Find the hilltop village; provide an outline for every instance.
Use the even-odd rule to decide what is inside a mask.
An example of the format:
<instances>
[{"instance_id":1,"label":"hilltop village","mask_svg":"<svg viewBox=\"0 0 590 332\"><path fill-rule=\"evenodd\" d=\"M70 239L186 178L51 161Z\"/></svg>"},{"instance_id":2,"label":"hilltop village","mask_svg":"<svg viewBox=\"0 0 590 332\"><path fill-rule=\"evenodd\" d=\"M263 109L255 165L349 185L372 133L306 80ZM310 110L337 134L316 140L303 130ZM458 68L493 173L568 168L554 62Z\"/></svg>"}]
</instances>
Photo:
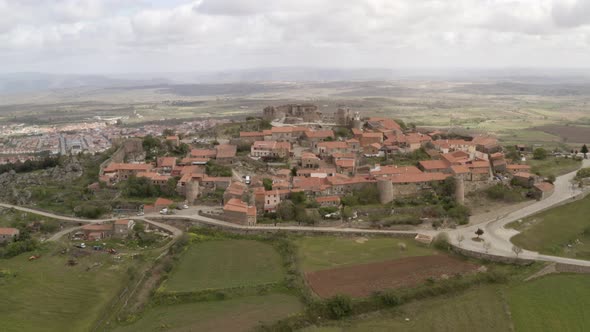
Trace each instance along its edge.
<instances>
[{"instance_id":1,"label":"hilltop village","mask_svg":"<svg viewBox=\"0 0 590 332\"><path fill-rule=\"evenodd\" d=\"M154 155L149 162L140 140L130 140L101 168L100 182L91 185L93 189L116 186L123 181L144 181L164 192L173 190L189 206L205 202L223 205L223 213L214 216L232 222L251 225L260 220L283 221L290 219L310 223L319 217L328 218L353 219L357 212L344 206L367 205L375 207L404 206L412 199L421 199L431 206L442 202L443 209L432 209L430 214L434 219L461 223L466 222L469 212L462 208L466 194L503 183L522 186L539 199L552 191L552 184L529 172L531 166L520 163L520 154L526 151L522 146L513 159L507 158L496 138L488 136L463 137L442 131L420 131L400 120L378 117L363 117L358 113L342 107L329 116L319 113L315 105L285 105L264 108L262 116L226 129L227 138L196 144L192 140L186 145L176 134L157 138L173 149L184 145L185 155ZM143 213L172 213L173 200L159 198L152 204L144 204ZM237 130L249 124L265 128L255 131ZM411 211L407 213L423 221L425 216ZM418 207L424 202L412 202Z\"/></svg>"}]
</instances>

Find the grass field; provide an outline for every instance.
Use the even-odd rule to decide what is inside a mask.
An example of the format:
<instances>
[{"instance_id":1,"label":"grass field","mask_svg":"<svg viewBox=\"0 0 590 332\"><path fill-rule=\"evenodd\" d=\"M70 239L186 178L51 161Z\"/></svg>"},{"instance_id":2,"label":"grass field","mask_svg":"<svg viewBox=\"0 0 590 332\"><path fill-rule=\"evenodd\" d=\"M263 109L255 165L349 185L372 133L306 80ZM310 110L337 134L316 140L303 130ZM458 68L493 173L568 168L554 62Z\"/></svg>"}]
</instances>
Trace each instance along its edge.
<instances>
[{"instance_id":1,"label":"grass field","mask_svg":"<svg viewBox=\"0 0 590 332\"><path fill-rule=\"evenodd\" d=\"M426 247L417 243L411 238L406 239L378 237L365 238L345 237L304 237L295 241L298 246L302 269L306 272L328 269L359 264L377 262L405 257L418 256L425 256L435 254L435 250ZM399 249L399 243L404 243L407 248L404 252Z\"/></svg>"},{"instance_id":2,"label":"grass field","mask_svg":"<svg viewBox=\"0 0 590 332\"><path fill-rule=\"evenodd\" d=\"M301 310L302 306L296 297L282 294L270 294L263 296L251 296L221 301L188 303L150 308L143 314L141 319L131 325L119 328L114 331L161 331L165 330L182 331L248 331L262 322L268 322L280 319Z\"/></svg>"},{"instance_id":3,"label":"grass field","mask_svg":"<svg viewBox=\"0 0 590 332\"><path fill-rule=\"evenodd\" d=\"M78 259L79 265L72 267L66 266L67 257L47 251L42 253L42 257L35 261L28 261L29 253L5 260L0 259L0 270L9 271L17 276L5 276L0 278L0 331L87 331L99 317L110 301L117 295L127 278L127 270L130 264L125 258L118 263L114 261L112 256L104 253L96 253L90 256ZM99 265L87 270L93 263Z\"/></svg>"},{"instance_id":4,"label":"grass field","mask_svg":"<svg viewBox=\"0 0 590 332\"><path fill-rule=\"evenodd\" d=\"M529 250L538 251L542 253L584 259L590 259L590 220L588 217L590 214L590 196L581 200L557 207L525 219L520 223L516 222L509 225L522 232L514 237L510 240L515 244ZM577 243L576 239L580 239L580 243ZM571 243L571 248L566 247Z\"/></svg>"},{"instance_id":5,"label":"grass field","mask_svg":"<svg viewBox=\"0 0 590 332\"><path fill-rule=\"evenodd\" d=\"M509 290L508 297L514 324L517 332L564 331L587 331L590 324L590 316L587 311L590 306L590 276L584 275L556 275L541 278L515 287Z\"/></svg>"},{"instance_id":6,"label":"grass field","mask_svg":"<svg viewBox=\"0 0 590 332\"><path fill-rule=\"evenodd\" d=\"M536 160L532 159L527 162L531 167L531 172L545 176L553 175L557 176L572 172L576 170L581 167L581 161L572 159L560 158L549 157L544 160Z\"/></svg>"},{"instance_id":7,"label":"grass field","mask_svg":"<svg viewBox=\"0 0 590 332\"><path fill-rule=\"evenodd\" d=\"M249 240L215 240L192 245L182 257L179 263L172 272L170 277L163 286L166 292L187 292L208 289L216 289L243 286L251 286L281 281L283 274L280 257L273 247L261 242Z\"/></svg>"},{"instance_id":8,"label":"grass field","mask_svg":"<svg viewBox=\"0 0 590 332\"><path fill-rule=\"evenodd\" d=\"M374 332L399 331L449 331L482 331L498 332L510 330L510 321L503 308L503 301L497 288L493 286L486 286L470 290L455 296L445 297L413 302L395 309L384 311L359 320L353 320L332 326L308 328L302 331L309 332L353 332L370 331Z\"/></svg>"}]
</instances>

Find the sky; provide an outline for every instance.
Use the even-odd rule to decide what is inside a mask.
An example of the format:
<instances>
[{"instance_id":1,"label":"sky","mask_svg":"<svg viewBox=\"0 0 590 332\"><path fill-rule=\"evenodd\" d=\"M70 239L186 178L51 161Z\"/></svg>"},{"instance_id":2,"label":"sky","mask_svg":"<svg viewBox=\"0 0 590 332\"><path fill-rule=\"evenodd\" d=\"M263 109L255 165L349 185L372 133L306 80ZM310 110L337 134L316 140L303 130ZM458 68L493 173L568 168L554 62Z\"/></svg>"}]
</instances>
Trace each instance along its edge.
<instances>
[{"instance_id":1,"label":"sky","mask_svg":"<svg viewBox=\"0 0 590 332\"><path fill-rule=\"evenodd\" d=\"M590 68L590 0L200 0L196 1L156 0L0 0L0 72L103 73L193 72L268 67L379 68L505 68L518 67L553 68Z\"/></svg>"}]
</instances>

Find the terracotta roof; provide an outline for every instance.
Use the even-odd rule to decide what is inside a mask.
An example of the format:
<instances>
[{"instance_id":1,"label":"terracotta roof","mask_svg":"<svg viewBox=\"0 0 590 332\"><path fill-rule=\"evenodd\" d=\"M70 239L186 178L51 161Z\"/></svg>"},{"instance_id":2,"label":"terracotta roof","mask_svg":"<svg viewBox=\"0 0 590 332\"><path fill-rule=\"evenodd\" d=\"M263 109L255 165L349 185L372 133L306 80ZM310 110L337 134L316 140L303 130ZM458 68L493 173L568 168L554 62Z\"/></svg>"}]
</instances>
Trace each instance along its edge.
<instances>
[{"instance_id":1,"label":"terracotta roof","mask_svg":"<svg viewBox=\"0 0 590 332\"><path fill-rule=\"evenodd\" d=\"M248 215L249 216L255 216L256 214L256 207L254 206L249 206L244 202L239 199L235 198L231 198L224 206L224 211L229 211L243 213Z\"/></svg>"},{"instance_id":2,"label":"terracotta roof","mask_svg":"<svg viewBox=\"0 0 590 332\"><path fill-rule=\"evenodd\" d=\"M190 153L190 156L193 157L205 158L210 157L208 158L213 158L217 155L216 150L208 149L192 149Z\"/></svg>"},{"instance_id":3,"label":"terracotta roof","mask_svg":"<svg viewBox=\"0 0 590 332\"><path fill-rule=\"evenodd\" d=\"M237 148L237 146L229 144L221 144L216 147L217 155L216 153L216 158L232 158L236 156Z\"/></svg>"},{"instance_id":4,"label":"terracotta roof","mask_svg":"<svg viewBox=\"0 0 590 332\"><path fill-rule=\"evenodd\" d=\"M426 160L418 162L423 169L428 170L448 169L449 167L449 163L444 160Z\"/></svg>"},{"instance_id":5,"label":"terracotta roof","mask_svg":"<svg viewBox=\"0 0 590 332\"><path fill-rule=\"evenodd\" d=\"M346 142L336 141L332 142L319 142L317 145L318 148L322 147L328 149L344 149L348 148L348 146Z\"/></svg>"},{"instance_id":6,"label":"terracotta roof","mask_svg":"<svg viewBox=\"0 0 590 332\"><path fill-rule=\"evenodd\" d=\"M176 165L176 158L174 157L159 157L161 158L157 158L157 163L158 167L172 167Z\"/></svg>"},{"instance_id":7,"label":"terracotta roof","mask_svg":"<svg viewBox=\"0 0 590 332\"><path fill-rule=\"evenodd\" d=\"M323 178L311 177L306 177L296 176L298 177L293 177L293 187L295 188L299 188L304 190L317 191L321 191L324 187L325 189L325 179Z\"/></svg>"},{"instance_id":8,"label":"terracotta roof","mask_svg":"<svg viewBox=\"0 0 590 332\"><path fill-rule=\"evenodd\" d=\"M454 165L450 167L452 172L455 174L462 174L469 173L470 171L468 167L464 165Z\"/></svg>"},{"instance_id":9,"label":"terracotta roof","mask_svg":"<svg viewBox=\"0 0 590 332\"><path fill-rule=\"evenodd\" d=\"M110 224L89 224L91 225L86 225L82 227L83 230L92 231L111 231L113 228L114 227Z\"/></svg>"},{"instance_id":10,"label":"terracotta roof","mask_svg":"<svg viewBox=\"0 0 590 332\"><path fill-rule=\"evenodd\" d=\"M378 123L382 128L387 129L396 130L400 130L401 132L401 128L399 124L393 120L389 118L377 117L372 117L370 118L369 118L368 122L374 123Z\"/></svg>"},{"instance_id":11,"label":"terracotta roof","mask_svg":"<svg viewBox=\"0 0 590 332\"><path fill-rule=\"evenodd\" d=\"M307 131L305 132L305 136L308 138L323 138L334 137L334 132L331 130L318 130L316 131Z\"/></svg>"},{"instance_id":12,"label":"terracotta roof","mask_svg":"<svg viewBox=\"0 0 590 332\"><path fill-rule=\"evenodd\" d=\"M257 149L270 150L283 149L289 151L291 150L291 144L288 142L266 141L255 141L253 144L253 148Z\"/></svg>"},{"instance_id":13,"label":"terracotta roof","mask_svg":"<svg viewBox=\"0 0 590 332\"><path fill-rule=\"evenodd\" d=\"M312 159L319 159L319 157L317 157L314 153L308 152L304 152L301 154L301 158Z\"/></svg>"},{"instance_id":14,"label":"terracotta roof","mask_svg":"<svg viewBox=\"0 0 590 332\"><path fill-rule=\"evenodd\" d=\"M335 164L340 167L347 168L351 168L355 166L355 160L349 159L338 159L340 160L336 160Z\"/></svg>"},{"instance_id":15,"label":"terracotta roof","mask_svg":"<svg viewBox=\"0 0 590 332\"><path fill-rule=\"evenodd\" d=\"M541 182L536 184L533 186L544 192L549 192L554 190L554 185L550 183L546 182Z\"/></svg>"},{"instance_id":16,"label":"terracotta roof","mask_svg":"<svg viewBox=\"0 0 590 332\"><path fill-rule=\"evenodd\" d=\"M0 228L0 235L17 235L19 234L19 230L15 228Z\"/></svg>"},{"instance_id":17,"label":"terracotta roof","mask_svg":"<svg viewBox=\"0 0 590 332\"><path fill-rule=\"evenodd\" d=\"M519 172L515 174L514 173L514 177L529 178L533 177L534 176L530 173L526 172Z\"/></svg>"},{"instance_id":18,"label":"terracotta roof","mask_svg":"<svg viewBox=\"0 0 590 332\"><path fill-rule=\"evenodd\" d=\"M383 138L383 133L366 132L362 134L363 139L364 138Z\"/></svg>"},{"instance_id":19,"label":"terracotta roof","mask_svg":"<svg viewBox=\"0 0 590 332\"><path fill-rule=\"evenodd\" d=\"M240 132L240 137L261 137L265 136L264 133L265 132Z\"/></svg>"},{"instance_id":20,"label":"terracotta roof","mask_svg":"<svg viewBox=\"0 0 590 332\"><path fill-rule=\"evenodd\" d=\"M129 219L118 219L120 220L116 220L115 223L117 225L128 225L130 221Z\"/></svg>"},{"instance_id":21,"label":"terracotta roof","mask_svg":"<svg viewBox=\"0 0 590 332\"><path fill-rule=\"evenodd\" d=\"M168 136L164 139L169 140L179 140L179 137L177 136Z\"/></svg>"}]
</instances>

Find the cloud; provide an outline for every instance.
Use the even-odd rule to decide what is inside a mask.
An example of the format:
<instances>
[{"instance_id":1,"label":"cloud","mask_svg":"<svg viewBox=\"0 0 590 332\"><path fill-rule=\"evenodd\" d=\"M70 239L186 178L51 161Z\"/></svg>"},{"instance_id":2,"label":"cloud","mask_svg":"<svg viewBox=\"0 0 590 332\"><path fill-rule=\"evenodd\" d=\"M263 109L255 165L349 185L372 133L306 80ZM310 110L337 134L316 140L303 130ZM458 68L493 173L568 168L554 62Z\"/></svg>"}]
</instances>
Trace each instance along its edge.
<instances>
[{"instance_id":1,"label":"cloud","mask_svg":"<svg viewBox=\"0 0 590 332\"><path fill-rule=\"evenodd\" d=\"M578 0L571 2L564 0L562 1L557 1L553 7L552 16L556 24L566 28L577 27L590 24L590 2L586 0Z\"/></svg>"},{"instance_id":2,"label":"cloud","mask_svg":"<svg viewBox=\"0 0 590 332\"><path fill-rule=\"evenodd\" d=\"M193 1L141 0L58 0L54 1L26 0L14 1L0 0L0 57L6 65L2 70L61 70L60 65L68 64L65 69L74 71L103 70L160 71L269 66L343 66L347 67L450 66L499 66L528 65L535 61L542 65L558 66L562 60L569 65L587 65L579 56L570 61L570 54L582 54L589 51L590 27L586 25L590 19L590 6L581 1L565 3L561 0L319 0L197 0Z\"/></svg>"}]
</instances>

